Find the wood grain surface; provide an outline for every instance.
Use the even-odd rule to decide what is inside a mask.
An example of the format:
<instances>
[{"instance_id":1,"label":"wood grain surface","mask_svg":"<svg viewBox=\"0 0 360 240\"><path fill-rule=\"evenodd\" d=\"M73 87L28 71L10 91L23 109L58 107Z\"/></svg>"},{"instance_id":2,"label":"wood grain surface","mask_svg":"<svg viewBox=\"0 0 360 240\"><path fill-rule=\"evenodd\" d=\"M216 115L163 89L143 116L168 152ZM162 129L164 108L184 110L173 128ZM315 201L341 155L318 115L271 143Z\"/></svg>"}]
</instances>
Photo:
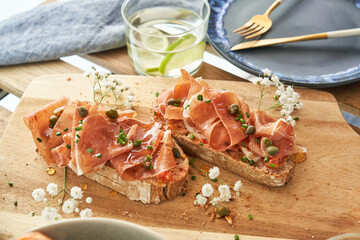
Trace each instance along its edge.
<instances>
[{"instance_id":1,"label":"wood grain surface","mask_svg":"<svg viewBox=\"0 0 360 240\"><path fill-rule=\"evenodd\" d=\"M244 183L240 197L233 196L234 200L228 204L234 215L234 223L231 227L223 218L210 222L209 215L214 209L205 210L192 204L196 194L206 181L196 169L191 169L190 175L198 176L195 181L189 181L187 195L157 205L147 205L137 202L133 202L120 195L114 197L108 196L111 190L84 177L77 177L73 172L69 171L67 182L69 188L84 183L88 186L83 195L93 197L93 202L90 206L95 216L117 218L160 229L165 233L170 229L222 233L229 234L227 239L236 234L270 237L305 239L323 239L346 232L360 232L360 200L359 195L360 183L359 179L360 165L360 136L355 133L344 120L334 97L329 93L307 89L299 89L305 107L295 114L300 117L295 127L298 144L308 149L308 159L296 167L293 179L282 188L270 188L250 182L222 169L220 177L226 184L232 184L240 178ZM0 144L0 189L2 196L0 200L0 226L4 234L11 236L26 230L31 226L37 225L41 220L39 216L44 205L34 201L31 196L32 190L40 187L45 189L48 183L54 182L61 186L63 179L63 170L58 168L55 175L49 177L45 171L47 167L42 158L34 151L35 147L29 130L27 130L22 120L24 115L64 95L77 99L91 100L90 86L86 79L78 75L52 75L35 79L24 94ZM140 119L149 119L150 114L148 108L155 99L154 94L174 85L177 80L145 77L117 76L131 85L137 99L135 108ZM210 84L217 88L232 89L245 97L251 108L255 107L259 94L257 86L242 82L208 80ZM194 163L201 167L210 164L198 159ZM36 212L36 218L29 217L30 210ZM268 112L274 116L278 116L278 111ZM14 187L8 187L7 182L14 182ZM64 215L62 217L75 217L75 214ZM248 220L248 214L253 215L253 220ZM195 235L187 239L195 239L199 235ZM270 104L270 98L264 102ZM18 201L17 207L12 203Z\"/></svg>"}]
</instances>

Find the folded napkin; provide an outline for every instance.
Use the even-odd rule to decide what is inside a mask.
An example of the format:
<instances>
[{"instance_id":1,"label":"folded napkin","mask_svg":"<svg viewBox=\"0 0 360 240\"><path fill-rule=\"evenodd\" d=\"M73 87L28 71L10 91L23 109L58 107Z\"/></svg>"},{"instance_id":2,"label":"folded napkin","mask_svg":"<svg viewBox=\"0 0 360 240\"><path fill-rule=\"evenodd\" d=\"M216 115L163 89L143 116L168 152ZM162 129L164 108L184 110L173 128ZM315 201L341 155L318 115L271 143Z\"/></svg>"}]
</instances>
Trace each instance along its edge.
<instances>
[{"instance_id":1,"label":"folded napkin","mask_svg":"<svg viewBox=\"0 0 360 240\"><path fill-rule=\"evenodd\" d=\"M18 14L10 18L0 22L0 65L7 65L55 59L64 56L102 51L123 46L126 44L125 39L125 27L121 15L121 5L124 0L72 0L74 1L57 2L48 4L23 13Z\"/></svg>"}]
</instances>

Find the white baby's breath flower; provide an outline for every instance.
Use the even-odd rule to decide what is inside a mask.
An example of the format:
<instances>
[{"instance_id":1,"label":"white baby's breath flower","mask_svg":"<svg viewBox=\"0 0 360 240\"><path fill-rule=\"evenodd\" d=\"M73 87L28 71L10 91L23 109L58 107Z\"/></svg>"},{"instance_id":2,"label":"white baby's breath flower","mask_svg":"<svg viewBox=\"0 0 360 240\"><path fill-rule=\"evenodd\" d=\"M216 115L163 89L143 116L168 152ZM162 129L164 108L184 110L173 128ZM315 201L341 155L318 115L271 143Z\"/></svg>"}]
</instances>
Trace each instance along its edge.
<instances>
[{"instance_id":1,"label":"white baby's breath flower","mask_svg":"<svg viewBox=\"0 0 360 240\"><path fill-rule=\"evenodd\" d=\"M227 185L223 184L218 187L218 192L219 190L220 194L225 194L230 193L230 187Z\"/></svg>"},{"instance_id":2,"label":"white baby's breath flower","mask_svg":"<svg viewBox=\"0 0 360 240\"><path fill-rule=\"evenodd\" d=\"M260 83L261 84L267 87L271 86L271 82L268 77L264 77Z\"/></svg>"},{"instance_id":3,"label":"white baby's breath flower","mask_svg":"<svg viewBox=\"0 0 360 240\"><path fill-rule=\"evenodd\" d=\"M124 104L124 107L129 110L133 109L132 108L132 103L131 102L127 100Z\"/></svg>"},{"instance_id":4,"label":"white baby's breath flower","mask_svg":"<svg viewBox=\"0 0 360 240\"><path fill-rule=\"evenodd\" d=\"M209 170L209 174L208 175L210 179L214 179L218 177L220 175L220 171L218 167L215 166L213 167Z\"/></svg>"},{"instance_id":5,"label":"white baby's breath flower","mask_svg":"<svg viewBox=\"0 0 360 240\"><path fill-rule=\"evenodd\" d=\"M236 192L236 196L239 197L240 196L240 192Z\"/></svg>"},{"instance_id":6,"label":"white baby's breath flower","mask_svg":"<svg viewBox=\"0 0 360 240\"><path fill-rule=\"evenodd\" d=\"M96 93L100 93L100 88L98 84L95 84L94 89L95 94Z\"/></svg>"},{"instance_id":7,"label":"white baby's breath flower","mask_svg":"<svg viewBox=\"0 0 360 240\"><path fill-rule=\"evenodd\" d=\"M270 77L272 73L271 72L268 68L265 68L263 71L265 77Z\"/></svg>"},{"instance_id":8,"label":"white baby's breath flower","mask_svg":"<svg viewBox=\"0 0 360 240\"><path fill-rule=\"evenodd\" d=\"M43 219L47 220L48 221L52 221L59 217L59 214L58 214L56 209L52 207L45 207L42 211L41 215Z\"/></svg>"},{"instance_id":9,"label":"white baby's breath flower","mask_svg":"<svg viewBox=\"0 0 360 240\"><path fill-rule=\"evenodd\" d=\"M91 204L92 202L92 198L91 197L87 197L86 199L86 203Z\"/></svg>"},{"instance_id":10,"label":"white baby's breath flower","mask_svg":"<svg viewBox=\"0 0 360 240\"><path fill-rule=\"evenodd\" d=\"M80 187L75 186L75 188L74 186L71 190L71 197L73 197L75 199L81 199L83 196L83 192Z\"/></svg>"},{"instance_id":11,"label":"white baby's breath flower","mask_svg":"<svg viewBox=\"0 0 360 240\"><path fill-rule=\"evenodd\" d=\"M128 95L127 98L129 102L134 102L135 99L134 98L132 95Z\"/></svg>"},{"instance_id":12,"label":"white baby's breath flower","mask_svg":"<svg viewBox=\"0 0 360 240\"><path fill-rule=\"evenodd\" d=\"M62 199L58 199L58 204L62 204Z\"/></svg>"},{"instance_id":13,"label":"white baby's breath flower","mask_svg":"<svg viewBox=\"0 0 360 240\"><path fill-rule=\"evenodd\" d=\"M88 208L85 209L80 212L80 216L81 218L85 218L92 217L93 213L92 215L92 210Z\"/></svg>"},{"instance_id":14,"label":"white baby's breath flower","mask_svg":"<svg viewBox=\"0 0 360 240\"><path fill-rule=\"evenodd\" d=\"M49 199L45 198L42 200L44 203L48 203L48 200Z\"/></svg>"},{"instance_id":15,"label":"white baby's breath flower","mask_svg":"<svg viewBox=\"0 0 360 240\"><path fill-rule=\"evenodd\" d=\"M136 94L132 91L131 90L128 94L128 95L133 96Z\"/></svg>"},{"instance_id":16,"label":"white baby's breath flower","mask_svg":"<svg viewBox=\"0 0 360 240\"><path fill-rule=\"evenodd\" d=\"M295 105L296 109L301 109L303 107L303 103L299 101L297 101Z\"/></svg>"},{"instance_id":17,"label":"white baby's breath flower","mask_svg":"<svg viewBox=\"0 0 360 240\"><path fill-rule=\"evenodd\" d=\"M216 206L221 200L219 197L215 197L209 202L214 206Z\"/></svg>"},{"instance_id":18,"label":"white baby's breath flower","mask_svg":"<svg viewBox=\"0 0 360 240\"><path fill-rule=\"evenodd\" d=\"M238 181L234 183L234 189L235 191L239 191L243 184L241 180L238 180Z\"/></svg>"},{"instance_id":19,"label":"white baby's breath flower","mask_svg":"<svg viewBox=\"0 0 360 240\"><path fill-rule=\"evenodd\" d=\"M229 192L225 192L220 194L220 197L221 201L225 202L229 202L230 198L231 200L231 195L230 190Z\"/></svg>"},{"instance_id":20,"label":"white baby's breath flower","mask_svg":"<svg viewBox=\"0 0 360 240\"><path fill-rule=\"evenodd\" d=\"M129 90L131 88L129 84L127 84L124 86L125 90Z\"/></svg>"},{"instance_id":21,"label":"white baby's breath flower","mask_svg":"<svg viewBox=\"0 0 360 240\"><path fill-rule=\"evenodd\" d=\"M88 72L84 72L83 75L83 77L90 77L90 74L92 73Z\"/></svg>"},{"instance_id":22,"label":"white baby's breath flower","mask_svg":"<svg viewBox=\"0 0 360 240\"><path fill-rule=\"evenodd\" d=\"M79 208L75 208L74 212L75 211L77 213L81 212L80 211Z\"/></svg>"},{"instance_id":23,"label":"white baby's breath flower","mask_svg":"<svg viewBox=\"0 0 360 240\"><path fill-rule=\"evenodd\" d=\"M293 126L295 125L295 120L289 115L286 119L287 122Z\"/></svg>"},{"instance_id":24,"label":"white baby's breath flower","mask_svg":"<svg viewBox=\"0 0 360 240\"><path fill-rule=\"evenodd\" d=\"M75 208L74 201L70 200L67 200L67 202L66 200L62 206L62 211L66 213L71 213L73 212Z\"/></svg>"},{"instance_id":25,"label":"white baby's breath flower","mask_svg":"<svg viewBox=\"0 0 360 240\"><path fill-rule=\"evenodd\" d=\"M279 77L277 75L273 74L271 77L271 81L273 82L273 85L278 86L280 84Z\"/></svg>"},{"instance_id":26,"label":"white baby's breath flower","mask_svg":"<svg viewBox=\"0 0 360 240\"><path fill-rule=\"evenodd\" d=\"M207 197L211 196L213 192L213 188L211 184L209 183L207 183L203 185L202 190L202 195L206 197Z\"/></svg>"},{"instance_id":27,"label":"white baby's breath flower","mask_svg":"<svg viewBox=\"0 0 360 240\"><path fill-rule=\"evenodd\" d=\"M276 93L275 91L275 95L278 95L279 96L284 94L285 90L285 88L283 84L281 83L280 83L277 88Z\"/></svg>"},{"instance_id":28,"label":"white baby's breath flower","mask_svg":"<svg viewBox=\"0 0 360 240\"><path fill-rule=\"evenodd\" d=\"M42 189L41 188L33 190L32 195L35 200L39 202L43 200L45 198L46 192Z\"/></svg>"},{"instance_id":29,"label":"white baby's breath flower","mask_svg":"<svg viewBox=\"0 0 360 240\"><path fill-rule=\"evenodd\" d=\"M122 85L122 81L119 79L115 79L112 81L116 82L117 85L120 86Z\"/></svg>"},{"instance_id":30,"label":"white baby's breath flower","mask_svg":"<svg viewBox=\"0 0 360 240\"><path fill-rule=\"evenodd\" d=\"M57 195L58 193L58 185L54 183L50 183L50 185L49 183L46 189L47 192L49 192L49 194L53 195Z\"/></svg>"},{"instance_id":31,"label":"white baby's breath flower","mask_svg":"<svg viewBox=\"0 0 360 240\"><path fill-rule=\"evenodd\" d=\"M200 205L205 205L207 201L207 200L208 199L200 194L199 193L196 197L196 203Z\"/></svg>"}]
</instances>

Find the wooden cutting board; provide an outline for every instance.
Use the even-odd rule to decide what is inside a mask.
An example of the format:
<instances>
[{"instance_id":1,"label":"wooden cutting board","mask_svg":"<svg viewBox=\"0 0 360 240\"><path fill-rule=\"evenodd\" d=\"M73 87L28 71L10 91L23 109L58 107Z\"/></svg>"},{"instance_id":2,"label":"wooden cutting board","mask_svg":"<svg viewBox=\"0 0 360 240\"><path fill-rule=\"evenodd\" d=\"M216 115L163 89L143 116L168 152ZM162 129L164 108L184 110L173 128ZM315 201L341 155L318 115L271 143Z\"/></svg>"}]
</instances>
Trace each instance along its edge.
<instances>
[{"instance_id":1,"label":"wooden cutting board","mask_svg":"<svg viewBox=\"0 0 360 240\"><path fill-rule=\"evenodd\" d=\"M187 195L156 205L147 205L129 200L121 195L110 196L110 189L93 182L82 176L78 177L69 169L67 184L69 188L83 184L88 185L83 195L92 197L94 202L90 205L95 217L109 217L125 220L152 227L172 239L233 239L234 234L283 238L310 239L308 238L323 239L347 232L360 232L360 137L348 125L343 118L335 100L331 94L315 90L305 89L298 89L305 107L293 115L300 118L295 127L298 144L308 149L307 160L297 165L293 179L281 188L270 188L252 183L222 169L220 178L230 186L240 178L244 183L240 197L233 196L235 200L228 204L236 215L232 227L223 219L217 219L210 223L208 214L214 209L205 210L192 204L196 194L205 182L205 178L195 169L191 169L190 175L198 176L195 181L189 181ZM23 123L22 116L62 96L68 96L72 99L91 100L91 87L88 81L80 75L50 75L35 79L24 94L0 143L0 188L1 192L0 207L0 231L3 236L12 236L44 222L40 216L44 204L35 202L31 195L33 189L46 187L48 183L54 182L61 186L63 181L63 170L56 167L56 174L52 176L47 175L45 162L35 151L35 145L29 131ZM175 85L177 80L147 77L127 76L116 76L132 86L137 100L134 108L138 113L138 119L149 120L151 114L148 109L155 99L154 94ZM245 97L251 109L255 109L259 96L258 86L249 83L209 80L209 84L219 89L230 89ZM207 162L197 159L195 164L201 167L205 165L213 166ZM269 107L273 100L269 97L265 99L263 108ZM268 113L276 117L280 114L276 110ZM75 214L61 214L65 217L76 217ZM35 217L28 216L31 211L36 213ZM253 220L248 220L248 214L253 215ZM16 208L13 203L16 199L19 204ZM8 186L7 182L13 182L13 187ZM178 229L172 232L168 229Z\"/></svg>"}]
</instances>

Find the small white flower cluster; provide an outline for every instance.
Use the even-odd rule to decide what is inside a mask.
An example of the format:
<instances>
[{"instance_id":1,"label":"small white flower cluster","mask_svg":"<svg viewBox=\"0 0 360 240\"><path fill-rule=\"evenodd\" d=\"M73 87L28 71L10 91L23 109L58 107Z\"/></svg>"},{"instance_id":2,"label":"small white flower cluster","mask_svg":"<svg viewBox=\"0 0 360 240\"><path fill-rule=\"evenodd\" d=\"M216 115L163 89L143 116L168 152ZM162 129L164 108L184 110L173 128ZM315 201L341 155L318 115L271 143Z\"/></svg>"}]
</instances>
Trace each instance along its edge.
<instances>
[{"instance_id":1,"label":"small white flower cluster","mask_svg":"<svg viewBox=\"0 0 360 240\"><path fill-rule=\"evenodd\" d=\"M62 199L58 199L58 204L54 206L51 206L55 198L59 196L61 192L62 193L69 192L65 189L60 190L62 191L58 191L58 185L54 183L49 183L46 190L51 196L49 201L46 197L45 199L46 194L45 190L40 188L33 190L32 195L35 200L39 202L43 202L48 205L43 209L41 214L44 219L50 221L59 220L63 217L57 212L60 207L64 213L73 213L71 212L80 213L80 217L91 217L92 213L91 209L87 208L80 212L79 206L81 202L79 201L83 196L83 192L81 188L76 186L70 190L70 198L63 202L62 203ZM92 203L92 199L93 198L89 197L85 199L88 204ZM34 213L32 211L31 216L34 216Z\"/></svg>"},{"instance_id":2,"label":"small white flower cluster","mask_svg":"<svg viewBox=\"0 0 360 240\"><path fill-rule=\"evenodd\" d=\"M298 100L300 96L299 93L295 92L293 88L290 86L285 87L283 83L279 81L279 77L276 75L271 73L269 69L266 68L263 70L264 76L263 78L258 78L253 81L254 84L262 85L264 87L268 87L273 86L277 88L274 98L278 100L273 106L280 106L283 108L280 112L281 116L288 122L292 125L296 125L294 119L290 116L293 111L297 109L301 109L303 107L303 103ZM261 99L265 95L262 88Z\"/></svg>"},{"instance_id":3,"label":"small white flower cluster","mask_svg":"<svg viewBox=\"0 0 360 240\"><path fill-rule=\"evenodd\" d=\"M109 79L110 73L108 72L98 72L93 66L93 71L84 73L83 76L88 78L93 88L94 94L93 93L94 98L94 102L100 104L103 99L111 92L115 98L115 105L125 91L129 91L127 99L123 105L127 109L131 109L134 101L135 101L134 96L134 92L128 90L131 89L130 85L126 84L122 87L122 81L119 79ZM100 97L96 98L96 94L100 95Z\"/></svg>"},{"instance_id":4,"label":"small white flower cluster","mask_svg":"<svg viewBox=\"0 0 360 240\"><path fill-rule=\"evenodd\" d=\"M220 194L219 197L214 196L210 203L214 206L221 202L229 202L231 198L231 193L230 188L229 186L222 183L218 186L218 190ZM214 189L212 185L209 183L207 183L202 186L201 194L197 194L196 196L196 200L194 200L194 204L197 205L204 205L206 204L208 199L207 198L211 197L214 193ZM217 178L220 174L220 172L219 168L214 166L209 171L209 175L208 173L209 178L213 180ZM242 185L241 179L234 184L234 190L238 192Z\"/></svg>"}]
</instances>

